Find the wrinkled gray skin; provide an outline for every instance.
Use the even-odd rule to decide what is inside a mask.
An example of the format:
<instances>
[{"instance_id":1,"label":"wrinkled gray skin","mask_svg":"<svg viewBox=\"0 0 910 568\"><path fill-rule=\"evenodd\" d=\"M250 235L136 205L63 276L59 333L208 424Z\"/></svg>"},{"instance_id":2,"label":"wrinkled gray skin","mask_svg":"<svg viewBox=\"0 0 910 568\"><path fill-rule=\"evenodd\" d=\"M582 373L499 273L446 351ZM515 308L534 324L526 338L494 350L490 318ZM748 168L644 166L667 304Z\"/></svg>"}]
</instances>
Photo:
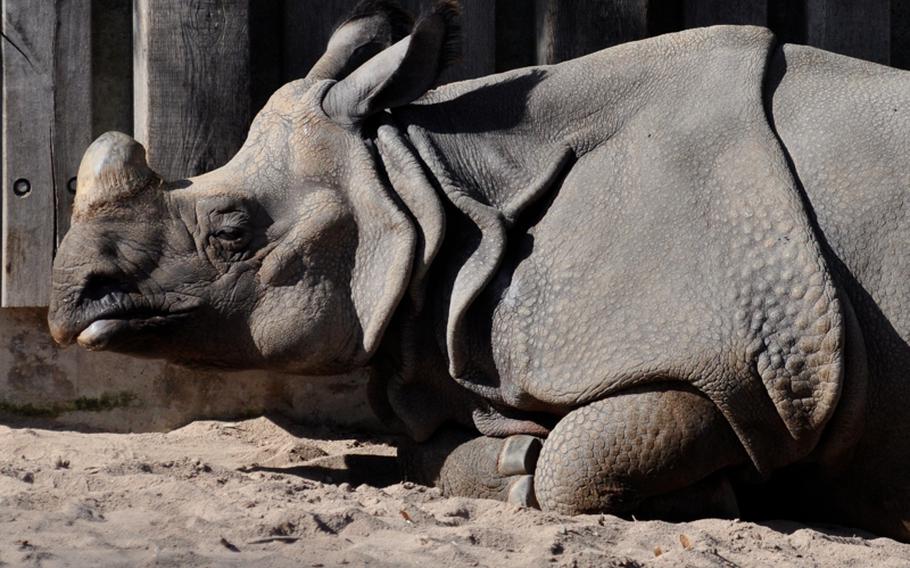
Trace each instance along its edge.
<instances>
[{"instance_id":1,"label":"wrinkled gray skin","mask_svg":"<svg viewBox=\"0 0 910 568\"><path fill-rule=\"evenodd\" d=\"M910 188L910 74L806 47L777 45L767 30L742 26L699 29L628 44L552 67L529 68L427 91L444 65L454 7L445 4L419 22L411 35L395 44L388 9L343 24L314 73L279 90L255 120L246 144L226 166L190 180L166 183L146 167L142 147L124 135L107 133L89 148L80 171L73 223L55 261L50 327L57 341L201 366L274 369L305 374L338 373L369 366L376 409L420 442L402 456L408 472L454 493L502 498L569 513L597 511L665 516L734 515L760 502L757 514L807 514L907 539L910 399L910 285L909 224L903 201Z\"/></svg>"}]
</instances>

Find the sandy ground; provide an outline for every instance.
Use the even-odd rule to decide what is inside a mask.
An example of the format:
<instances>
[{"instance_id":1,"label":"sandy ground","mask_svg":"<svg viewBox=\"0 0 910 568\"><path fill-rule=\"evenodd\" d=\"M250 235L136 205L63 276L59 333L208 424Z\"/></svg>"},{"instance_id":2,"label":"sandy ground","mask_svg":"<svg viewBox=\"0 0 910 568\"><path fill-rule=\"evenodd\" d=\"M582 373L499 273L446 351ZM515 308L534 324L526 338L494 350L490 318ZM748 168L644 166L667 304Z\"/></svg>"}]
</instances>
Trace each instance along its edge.
<instances>
[{"instance_id":1,"label":"sandy ground","mask_svg":"<svg viewBox=\"0 0 910 568\"><path fill-rule=\"evenodd\" d=\"M382 440L355 441L325 432L284 427L266 417L240 422L198 422L166 434L102 434L0 427L0 565L71 566L418 566L425 567L489 566L910 566L910 545L834 527L811 527L787 522L760 524L712 519L680 524L627 521L611 516L565 517L491 501L441 497L437 490L395 481L394 447Z\"/></svg>"}]
</instances>

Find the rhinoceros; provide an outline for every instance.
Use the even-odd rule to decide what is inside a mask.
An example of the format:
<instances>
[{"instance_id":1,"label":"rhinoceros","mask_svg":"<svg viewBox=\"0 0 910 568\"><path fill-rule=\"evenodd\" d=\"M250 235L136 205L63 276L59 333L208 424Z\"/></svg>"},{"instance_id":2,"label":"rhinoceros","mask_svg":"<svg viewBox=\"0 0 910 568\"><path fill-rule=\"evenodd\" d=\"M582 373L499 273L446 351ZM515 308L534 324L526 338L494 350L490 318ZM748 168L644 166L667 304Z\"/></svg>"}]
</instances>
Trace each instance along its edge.
<instances>
[{"instance_id":1,"label":"rhinoceros","mask_svg":"<svg viewBox=\"0 0 910 568\"><path fill-rule=\"evenodd\" d=\"M80 168L71 225L55 259L48 325L58 343L227 369L271 369L311 376L370 369L370 396L377 413L414 440L400 454L409 479L440 485L447 494L497 498L554 512L691 517L767 511L838 521L907 540L910 515L910 382L910 207L910 73L803 46L779 44L765 28L728 26L689 30L626 44L557 65L526 68L433 88L458 47L457 4L443 1L410 25L390 2L369 1L336 29L325 54L306 77L281 87L254 120L246 143L226 165L196 178L166 182L148 166L143 146L125 134L105 133L88 148Z\"/></svg>"}]
</instances>

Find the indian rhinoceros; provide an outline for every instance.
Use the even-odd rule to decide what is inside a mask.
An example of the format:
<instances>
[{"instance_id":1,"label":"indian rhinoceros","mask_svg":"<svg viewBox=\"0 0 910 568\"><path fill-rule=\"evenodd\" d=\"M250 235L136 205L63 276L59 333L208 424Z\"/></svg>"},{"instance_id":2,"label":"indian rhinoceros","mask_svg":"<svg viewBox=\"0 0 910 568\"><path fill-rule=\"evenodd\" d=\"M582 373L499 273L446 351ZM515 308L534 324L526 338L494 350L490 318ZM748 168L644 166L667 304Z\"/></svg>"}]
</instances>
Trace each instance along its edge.
<instances>
[{"instance_id":1,"label":"indian rhinoceros","mask_svg":"<svg viewBox=\"0 0 910 568\"><path fill-rule=\"evenodd\" d=\"M55 258L49 325L57 342L224 369L272 369L314 376L370 368L372 401L378 412L416 441L400 458L411 478L438 483L446 493L499 498L563 513L601 512L661 516L735 515L745 506L839 521L905 539L910 535L910 412L910 280L910 73L802 46L781 44L764 28L732 26L690 30L626 44L558 65L526 68L432 89L457 44L457 4L443 1L409 27L392 3L371 1L340 26L310 75L278 90L252 124L247 142L227 165L198 177L169 183L149 168L143 147L125 134L105 133L88 148L80 169L71 227Z\"/></svg>"}]
</instances>

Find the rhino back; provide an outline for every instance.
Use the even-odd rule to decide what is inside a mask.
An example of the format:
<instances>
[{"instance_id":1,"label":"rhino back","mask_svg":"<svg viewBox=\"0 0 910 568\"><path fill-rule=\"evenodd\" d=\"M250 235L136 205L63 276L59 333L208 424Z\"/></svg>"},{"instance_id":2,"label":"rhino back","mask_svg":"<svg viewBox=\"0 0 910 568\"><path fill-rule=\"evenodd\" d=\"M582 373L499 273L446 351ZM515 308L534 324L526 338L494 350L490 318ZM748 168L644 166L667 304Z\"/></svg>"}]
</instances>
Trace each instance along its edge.
<instances>
[{"instance_id":1,"label":"rhino back","mask_svg":"<svg viewBox=\"0 0 910 568\"><path fill-rule=\"evenodd\" d=\"M843 331L836 291L783 152L765 117L762 83L773 37L754 28L717 28L631 44L546 70L544 80L529 93L517 148L564 144L576 156L543 200L525 209L510 228L500 267L471 310L463 335L490 338L491 353L478 347L469 359L492 358L492 363L454 377L470 388L475 375L497 373L484 386L495 384L502 404L528 408L570 409L626 389L657 383L683 383L705 393L723 411L759 468L770 468L803 456L814 447L841 394ZM432 140L449 159L447 177L476 180L475 171L484 172L486 191L519 192L492 167L478 167L457 157L503 154L483 148L487 141L451 126ZM529 161L526 178L541 168ZM477 197L495 205L497 195Z\"/></svg>"}]
</instances>

